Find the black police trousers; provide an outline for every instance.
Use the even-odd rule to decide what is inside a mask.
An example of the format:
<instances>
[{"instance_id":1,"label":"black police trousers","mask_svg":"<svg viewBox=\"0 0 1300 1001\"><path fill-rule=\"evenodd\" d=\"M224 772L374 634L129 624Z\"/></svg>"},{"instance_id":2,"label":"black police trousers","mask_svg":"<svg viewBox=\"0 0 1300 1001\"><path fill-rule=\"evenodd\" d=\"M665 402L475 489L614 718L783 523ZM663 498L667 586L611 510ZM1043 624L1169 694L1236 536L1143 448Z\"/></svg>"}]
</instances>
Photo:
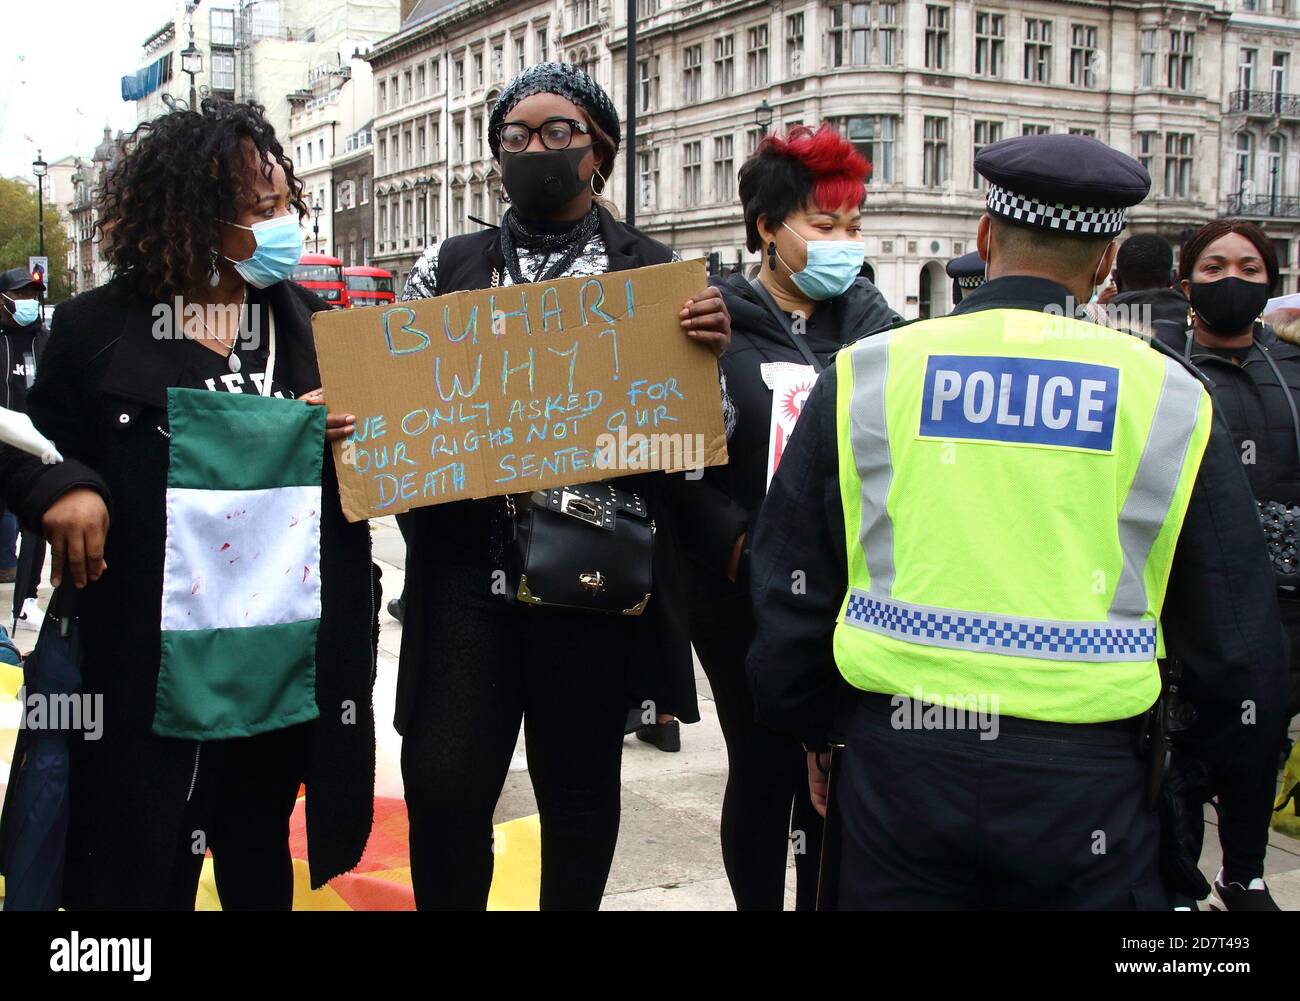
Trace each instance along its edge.
<instances>
[{"instance_id":1,"label":"black police trousers","mask_svg":"<svg viewBox=\"0 0 1300 1001\"><path fill-rule=\"evenodd\" d=\"M921 704L901 697L866 696L854 714L836 781L835 804L842 827L839 910L969 910L1000 909L1143 910L1168 908L1169 902L1159 874L1159 817L1145 805L1146 766L1137 753L1134 725L1070 727L994 717L930 719L943 728L926 727Z\"/></svg>"}]
</instances>

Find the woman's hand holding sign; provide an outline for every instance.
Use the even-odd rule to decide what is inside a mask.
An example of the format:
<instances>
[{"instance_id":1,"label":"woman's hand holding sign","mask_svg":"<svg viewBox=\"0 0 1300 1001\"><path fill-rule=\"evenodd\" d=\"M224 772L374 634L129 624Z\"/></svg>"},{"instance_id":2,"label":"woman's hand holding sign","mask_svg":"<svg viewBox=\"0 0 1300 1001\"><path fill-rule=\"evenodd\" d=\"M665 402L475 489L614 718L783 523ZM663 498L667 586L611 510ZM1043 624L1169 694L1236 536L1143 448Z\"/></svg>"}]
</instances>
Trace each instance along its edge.
<instances>
[{"instance_id":1,"label":"woman's hand holding sign","mask_svg":"<svg viewBox=\"0 0 1300 1001\"><path fill-rule=\"evenodd\" d=\"M729 313L720 291L713 287L709 287L688 300L680 312L681 324L688 337L707 346L719 358L725 351L731 338L731 322Z\"/></svg>"},{"instance_id":2,"label":"woman's hand holding sign","mask_svg":"<svg viewBox=\"0 0 1300 1001\"><path fill-rule=\"evenodd\" d=\"M355 416L350 414L336 414L327 412L325 440L328 444L342 439L352 434L355 429ZM322 387L301 396L302 401L310 405L325 406L326 402Z\"/></svg>"}]
</instances>

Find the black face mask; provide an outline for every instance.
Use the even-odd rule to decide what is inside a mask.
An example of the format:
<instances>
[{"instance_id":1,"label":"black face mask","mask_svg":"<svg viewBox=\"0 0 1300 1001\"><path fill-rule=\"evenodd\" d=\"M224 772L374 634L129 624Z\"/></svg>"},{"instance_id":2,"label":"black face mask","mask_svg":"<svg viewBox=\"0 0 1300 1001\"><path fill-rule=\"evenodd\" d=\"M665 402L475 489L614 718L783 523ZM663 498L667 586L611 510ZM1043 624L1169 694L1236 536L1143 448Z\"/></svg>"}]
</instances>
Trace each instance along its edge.
<instances>
[{"instance_id":1,"label":"black face mask","mask_svg":"<svg viewBox=\"0 0 1300 1001\"><path fill-rule=\"evenodd\" d=\"M580 164L590 150L588 146L537 152L501 153L503 185L513 205L525 216L539 216L559 208L571 201L580 193L584 185L578 174Z\"/></svg>"},{"instance_id":2,"label":"black face mask","mask_svg":"<svg viewBox=\"0 0 1300 1001\"><path fill-rule=\"evenodd\" d=\"M1229 277L1210 282L1192 282L1190 301L1196 314L1207 329L1214 333L1226 336L1240 333L1249 327L1260 314L1270 296L1270 285L1266 282L1255 282L1236 277Z\"/></svg>"}]
</instances>

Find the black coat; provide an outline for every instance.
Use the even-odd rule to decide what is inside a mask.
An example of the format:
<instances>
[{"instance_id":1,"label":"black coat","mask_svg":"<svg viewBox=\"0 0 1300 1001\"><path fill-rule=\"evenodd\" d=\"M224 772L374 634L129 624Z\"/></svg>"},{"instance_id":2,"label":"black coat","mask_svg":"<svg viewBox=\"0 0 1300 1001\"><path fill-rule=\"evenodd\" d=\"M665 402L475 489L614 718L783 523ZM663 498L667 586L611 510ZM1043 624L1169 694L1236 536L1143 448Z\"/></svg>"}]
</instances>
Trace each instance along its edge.
<instances>
[{"instance_id":1,"label":"black coat","mask_svg":"<svg viewBox=\"0 0 1300 1001\"><path fill-rule=\"evenodd\" d=\"M1277 501L1290 505L1300 504L1300 447L1288 397L1300 409L1300 347L1278 338L1270 325L1256 324L1256 346L1240 365L1193 342L1189 348L1188 332L1158 329L1160 340L1192 362L1210 382L1215 411L1223 417L1231 433L1256 500ZM1270 354L1286 385L1282 387L1262 351Z\"/></svg>"},{"instance_id":2,"label":"black coat","mask_svg":"<svg viewBox=\"0 0 1300 1001\"><path fill-rule=\"evenodd\" d=\"M699 721L678 540L683 477L653 473L620 477L619 486L642 495L656 524L653 563L652 597L644 615L627 621L636 632L636 661L629 666L629 706L649 698L660 712L689 723ZM402 516L407 539L406 606L411 610L462 600L472 586L466 567L504 567L504 505L499 497L418 508ZM492 270L506 271L496 229L448 239L440 245L436 286L438 294L490 287ZM420 671L436 668L439 637L431 635L426 618L410 611L404 622L395 717L396 730L405 733L415 707ZM672 259L671 249L620 223L601 207L599 229L612 271L666 263ZM599 656L599 651L583 650L584 656Z\"/></svg>"},{"instance_id":3,"label":"black coat","mask_svg":"<svg viewBox=\"0 0 1300 1001\"><path fill-rule=\"evenodd\" d=\"M56 444L67 461L54 467L7 447L0 451L0 476L9 506L34 530L51 502L76 485L92 486L107 498L112 516L104 554L109 569L83 592L79 610L84 652L84 691L103 694L103 733L99 741L72 741L71 820L64 894L69 909L160 908L181 836L180 827L196 755L196 742L155 736L152 727L159 667L168 449L166 389L182 382L184 345L152 336L152 302L117 280L61 304L27 409L36 427ZM357 865L369 835L373 815L374 733L372 704L377 606L367 523L348 524L342 516L331 456L323 462L321 540L321 619L317 642L316 695L321 717L314 722L305 776L310 869L316 887ZM276 380L300 395L321 385L311 333L311 314L326 304L298 286L283 282L249 298L269 304L276 319L277 353ZM345 723L348 702L356 709Z\"/></svg>"},{"instance_id":4,"label":"black coat","mask_svg":"<svg viewBox=\"0 0 1300 1001\"><path fill-rule=\"evenodd\" d=\"M773 361L806 365L805 358L744 275L735 274L717 283L731 316L732 340L720 363L736 415L736 426L728 442L729 464L707 469L702 480L684 488L691 496L691 520L683 529L686 555L700 581L726 586L725 573L737 537L755 524L766 491L772 392L762 378L762 366ZM805 324L804 341L822 365L829 364L834 353L843 345L900 321L877 288L865 278L859 278L844 294L817 305ZM743 554L741 566L742 579L748 562Z\"/></svg>"},{"instance_id":5,"label":"black coat","mask_svg":"<svg viewBox=\"0 0 1300 1001\"><path fill-rule=\"evenodd\" d=\"M1180 739L1208 764L1220 796L1224 820L1220 835L1226 857L1252 856L1266 832L1277 750L1285 725L1286 652L1273 579L1258 518L1234 444L1224 424L1216 419L1194 484L1169 579L1162 617L1167 651L1184 665L1184 694L1199 710L1196 723ZM746 663L760 721L809 743L821 743L834 733L838 697L845 688L833 657L832 636L847 587L844 516L839 483L835 368L825 369L812 391L767 496L753 541L752 590L758 632ZM1064 287L1045 279L1011 276L989 281L962 299L955 314L990 309L1064 310L1070 294ZM802 571L806 591L793 594L789 581L794 571ZM1252 725L1243 725L1242 706L1250 703L1256 714Z\"/></svg>"}]
</instances>

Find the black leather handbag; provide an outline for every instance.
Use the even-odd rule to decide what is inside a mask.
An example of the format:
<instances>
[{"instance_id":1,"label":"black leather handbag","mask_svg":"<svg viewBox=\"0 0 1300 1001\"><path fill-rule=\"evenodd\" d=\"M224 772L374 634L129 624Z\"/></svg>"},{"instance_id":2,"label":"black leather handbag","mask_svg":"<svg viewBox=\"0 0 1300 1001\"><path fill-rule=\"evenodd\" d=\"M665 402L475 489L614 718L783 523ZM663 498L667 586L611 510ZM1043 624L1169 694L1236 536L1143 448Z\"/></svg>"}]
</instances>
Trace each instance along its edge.
<instances>
[{"instance_id":1,"label":"black leather handbag","mask_svg":"<svg viewBox=\"0 0 1300 1001\"><path fill-rule=\"evenodd\" d=\"M513 500L507 496L507 507L516 526L512 556L517 582L514 596L521 604L633 616L642 615L651 597L655 525L641 496L604 482L534 491L527 509L515 518Z\"/></svg>"}]
</instances>

